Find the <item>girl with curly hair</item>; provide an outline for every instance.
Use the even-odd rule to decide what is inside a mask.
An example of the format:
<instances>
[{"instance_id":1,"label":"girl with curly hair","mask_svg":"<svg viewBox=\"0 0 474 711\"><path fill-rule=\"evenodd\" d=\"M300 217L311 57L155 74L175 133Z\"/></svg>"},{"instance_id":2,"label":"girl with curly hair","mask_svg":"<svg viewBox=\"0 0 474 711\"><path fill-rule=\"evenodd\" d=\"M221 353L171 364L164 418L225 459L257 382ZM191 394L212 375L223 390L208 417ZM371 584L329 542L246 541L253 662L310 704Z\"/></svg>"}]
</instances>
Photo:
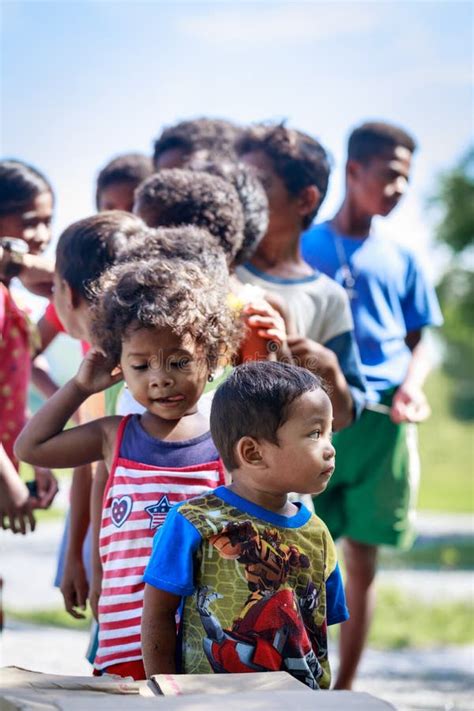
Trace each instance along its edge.
<instances>
[{"instance_id":1,"label":"girl with curly hair","mask_svg":"<svg viewBox=\"0 0 474 711\"><path fill-rule=\"evenodd\" d=\"M226 304L226 287L212 282L196 264L182 260L150 259L115 265L104 274L98 284L94 323L95 342L99 345L89 351L75 376L44 405L17 440L16 452L24 461L62 468L81 465L103 459L110 471L103 499L99 543L102 568L102 585L98 608L99 646L95 661L95 674L112 673L144 680L140 633L144 585L143 573L151 552L153 537L174 504L224 483L224 469L210 434L208 419L198 409L198 400L223 354L231 356L239 332L231 311ZM72 413L92 394L104 389L123 378L135 399L146 409L143 415L105 417L68 430L64 429Z\"/></svg>"}]
</instances>

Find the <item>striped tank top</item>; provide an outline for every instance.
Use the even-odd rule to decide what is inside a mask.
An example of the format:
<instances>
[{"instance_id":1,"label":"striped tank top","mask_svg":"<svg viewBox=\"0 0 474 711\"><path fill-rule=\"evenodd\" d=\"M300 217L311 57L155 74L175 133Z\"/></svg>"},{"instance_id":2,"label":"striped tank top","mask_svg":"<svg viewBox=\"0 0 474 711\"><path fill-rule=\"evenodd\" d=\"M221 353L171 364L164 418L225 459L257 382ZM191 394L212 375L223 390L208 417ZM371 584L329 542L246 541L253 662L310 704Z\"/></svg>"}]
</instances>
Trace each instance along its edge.
<instances>
[{"instance_id":1,"label":"striped tank top","mask_svg":"<svg viewBox=\"0 0 474 711\"><path fill-rule=\"evenodd\" d=\"M97 670L103 670L112 665L141 659L140 629L144 590L143 574L150 556L154 535L163 522L170 508L176 503L209 491L224 483L224 469L209 432L191 440L171 442L154 439L141 427L139 414L123 418L118 431L115 455L104 495L99 546L103 572L101 596L99 602L99 645L94 665Z\"/></svg>"}]
</instances>

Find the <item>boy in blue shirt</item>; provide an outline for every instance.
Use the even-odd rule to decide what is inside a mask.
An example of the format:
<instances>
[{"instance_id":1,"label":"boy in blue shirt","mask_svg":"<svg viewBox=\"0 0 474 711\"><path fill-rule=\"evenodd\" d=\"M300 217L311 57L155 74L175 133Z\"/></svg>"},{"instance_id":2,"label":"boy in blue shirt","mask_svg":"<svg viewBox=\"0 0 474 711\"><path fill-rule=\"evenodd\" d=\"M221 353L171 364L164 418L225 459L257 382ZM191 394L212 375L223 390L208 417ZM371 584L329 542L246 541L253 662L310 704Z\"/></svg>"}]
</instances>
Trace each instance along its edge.
<instances>
[{"instance_id":1,"label":"boy in blue shirt","mask_svg":"<svg viewBox=\"0 0 474 711\"><path fill-rule=\"evenodd\" d=\"M236 368L215 393L211 413L211 432L218 451L232 477L232 483L173 507L155 538L152 555L144 576L146 584L142 625L142 646L147 677L159 673L221 673L267 671L287 671L313 689L330 687L330 672L327 651L327 625L339 623L348 617L334 543L324 523L301 504L292 504L287 496L290 491L316 495L325 489L334 469L334 449L331 443L332 406L320 379L305 369L281 363L264 361L247 363ZM180 607L179 633L177 637L175 615Z\"/></svg>"},{"instance_id":2,"label":"boy in blue shirt","mask_svg":"<svg viewBox=\"0 0 474 711\"><path fill-rule=\"evenodd\" d=\"M349 139L345 197L341 207L332 220L311 228L303 238L303 254L308 263L338 281L346 290L350 298L356 336L368 389L368 403L359 421L339 434L334 441L338 454L338 466L327 492L316 504L317 511L327 523L334 537L344 536L344 550L347 568L347 596L352 619L341 628L341 662L336 687L350 689L365 642L373 610L377 549L379 545L407 546L412 542L414 507L417 492L418 462L415 423L427 418L430 411L422 387L429 368L421 333L424 326L441 324L442 319L436 296L411 253L398 245L380 238L371 227L374 215L387 216L398 203L407 188L415 142L405 131L384 123L367 123L354 130Z\"/></svg>"}]
</instances>

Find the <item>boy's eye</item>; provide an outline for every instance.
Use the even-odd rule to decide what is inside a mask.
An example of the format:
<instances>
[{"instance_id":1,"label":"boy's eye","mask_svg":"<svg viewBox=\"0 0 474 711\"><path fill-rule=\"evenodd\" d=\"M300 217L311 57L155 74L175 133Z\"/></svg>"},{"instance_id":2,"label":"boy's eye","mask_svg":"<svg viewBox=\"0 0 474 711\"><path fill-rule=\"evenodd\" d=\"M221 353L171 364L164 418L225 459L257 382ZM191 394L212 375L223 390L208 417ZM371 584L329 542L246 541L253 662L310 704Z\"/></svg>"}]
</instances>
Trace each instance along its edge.
<instances>
[{"instance_id":1,"label":"boy's eye","mask_svg":"<svg viewBox=\"0 0 474 711\"><path fill-rule=\"evenodd\" d=\"M319 429L312 432L311 432L309 436L315 439L319 439L319 438L321 434L321 429L320 431Z\"/></svg>"},{"instance_id":2,"label":"boy's eye","mask_svg":"<svg viewBox=\"0 0 474 711\"><path fill-rule=\"evenodd\" d=\"M147 364L141 364L139 365L131 365L132 369L139 371L141 371L147 369Z\"/></svg>"},{"instance_id":3,"label":"boy's eye","mask_svg":"<svg viewBox=\"0 0 474 711\"><path fill-rule=\"evenodd\" d=\"M169 363L170 367L179 369L183 369L189 366L191 362L191 358L183 357Z\"/></svg>"}]
</instances>

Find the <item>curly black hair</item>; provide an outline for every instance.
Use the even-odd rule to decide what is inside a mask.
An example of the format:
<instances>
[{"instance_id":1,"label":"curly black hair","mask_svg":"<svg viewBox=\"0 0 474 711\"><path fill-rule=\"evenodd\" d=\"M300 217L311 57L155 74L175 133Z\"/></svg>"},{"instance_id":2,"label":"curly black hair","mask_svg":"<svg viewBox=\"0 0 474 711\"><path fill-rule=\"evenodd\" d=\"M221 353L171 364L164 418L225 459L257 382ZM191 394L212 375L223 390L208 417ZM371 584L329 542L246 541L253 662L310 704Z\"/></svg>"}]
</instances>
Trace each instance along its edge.
<instances>
[{"instance_id":1,"label":"curly black hair","mask_svg":"<svg viewBox=\"0 0 474 711\"><path fill-rule=\"evenodd\" d=\"M239 156L256 151L262 151L272 162L277 175L281 178L290 194L296 196L305 188L309 186L316 186L320 194L320 201L311 214L304 216L303 227L308 227L316 215L327 191L330 172L330 162L327 152L317 140L302 132L288 128L282 124L258 124L246 130L236 142L236 150Z\"/></svg>"},{"instance_id":2,"label":"curly black hair","mask_svg":"<svg viewBox=\"0 0 474 711\"><path fill-rule=\"evenodd\" d=\"M104 273L95 288L97 297L93 312L92 328L96 341L108 356L113 364L119 364L123 341L135 328L167 328L180 337L188 333L204 351L209 369L213 371L222 356L231 357L237 347L241 330L237 317L228 304L226 286L214 283L196 264L179 260L169 260L157 258L144 261L117 264Z\"/></svg>"},{"instance_id":3,"label":"curly black hair","mask_svg":"<svg viewBox=\"0 0 474 711\"><path fill-rule=\"evenodd\" d=\"M234 187L225 179L202 172L198 173L182 169L164 169L153 175L141 184L136 192L134 210L150 227L193 225L206 229L218 239L230 263L242 246L244 221L241 203Z\"/></svg>"},{"instance_id":4,"label":"curly black hair","mask_svg":"<svg viewBox=\"0 0 474 711\"><path fill-rule=\"evenodd\" d=\"M261 182L245 164L233 162L226 160L211 162L196 160L188 165L191 170L203 171L226 179L233 185L240 199L244 218L244 238L242 244L233 261L233 267L245 263L251 257L267 230L269 218L267 197Z\"/></svg>"},{"instance_id":5,"label":"curly black hair","mask_svg":"<svg viewBox=\"0 0 474 711\"><path fill-rule=\"evenodd\" d=\"M222 119L212 119L204 117L180 122L172 126L165 128L154 144L153 162L156 169L159 169L159 158L165 151L177 149L183 153L181 167L198 152L213 156L217 155L235 159L234 145L241 131L240 127L229 121Z\"/></svg>"},{"instance_id":6,"label":"curly black hair","mask_svg":"<svg viewBox=\"0 0 474 711\"><path fill-rule=\"evenodd\" d=\"M56 270L60 277L66 281L73 290L83 298L89 301L93 298L90 288L91 284L96 281L103 272L113 264L132 236L137 239L147 233L147 227L140 218L127 212L117 211L106 211L78 221L70 225L60 236L56 250Z\"/></svg>"},{"instance_id":7,"label":"curly black hair","mask_svg":"<svg viewBox=\"0 0 474 711\"><path fill-rule=\"evenodd\" d=\"M100 195L102 191L110 186L120 183L127 183L136 188L139 184L153 173L153 165L151 160L148 156L138 153L131 153L117 156L106 164L100 171L97 178L96 193L96 206L99 210Z\"/></svg>"},{"instance_id":8,"label":"curly black hair","mask_svg":"<svg viewBox=\"0 0 474 711\"><path fill-rule=\"evenodd\" d=\"M47 178L34 167L21 161L12 159L0 161L0 216L19 213L32 201L41 194L50 192L54 199L53 189Z\"/></svg>"},{"instance_id":9,"label":"curly black hair","mask_svg":"<svg viewBox=\"0 0 474 711\"><path fill-rule=\"evenodd\" d=\"M228 278L228 267L224 252L215 237L205 230L190 225L177 228L166 228L148 229L144 232L131 236L120 252L117 261L123 262L138 261L146 259L163 258L167 260L178 259L198 264L207 276L216 281L225 282Z\"/></svg>"},{"instance_id":10,"label":"curly black hair","mask_svg":"<svg viewBox=\"0 0 474 711\"><path fill-rule=\"evenodd\" d=\"M415 152L417 145L413 137L403 129L397 126L383 122L366 122L352 131L349 137L348 146L348 158L364 164L367 164L372 158L380 156L398 146L402 146L409 150L411 154Z\"/></svg>"}]
</instances>

